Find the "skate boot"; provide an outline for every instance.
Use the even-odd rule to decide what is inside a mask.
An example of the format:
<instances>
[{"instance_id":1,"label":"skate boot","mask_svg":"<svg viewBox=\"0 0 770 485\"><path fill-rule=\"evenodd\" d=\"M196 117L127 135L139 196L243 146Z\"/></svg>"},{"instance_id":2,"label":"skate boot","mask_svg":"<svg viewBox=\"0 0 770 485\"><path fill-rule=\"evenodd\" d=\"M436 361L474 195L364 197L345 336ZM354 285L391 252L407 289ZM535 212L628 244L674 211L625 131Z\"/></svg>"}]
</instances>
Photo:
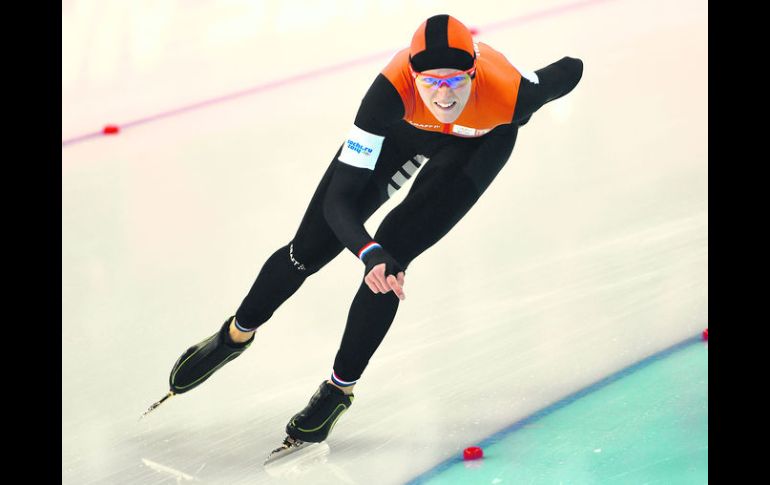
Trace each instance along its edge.
<instances>
[{"instance_id":1,"label":"skate boot","mask_svg":"<svg viewBox=\"0 0 770 485\"><path fill-rule=\"evenodd\" d=\"M351 406L354 399L353 395L345 395L343 391L328 382L324 381L304 409L292 417L286 427L286 431L290 438L304 442L316 443L323 441L327 438L340 416Z\"/></svg>"},{"instance_id":2,"label":"skate boot","mask_svg":"<svg viewBox=\"0 0 770 485\"><path fill-rule=\"evenodd\" d=\"M233 343L229 338L228 331L230 324L235 317L233 316L227 319L219 331L215 334L189 348L177 361L171 371L169 380L171 392L175 394L180 394L195 388L206 380L216 371L224 365L237 357L250 346L254 339L254 335L247 341L241 344Z\"/></svg>"}]
</instances>

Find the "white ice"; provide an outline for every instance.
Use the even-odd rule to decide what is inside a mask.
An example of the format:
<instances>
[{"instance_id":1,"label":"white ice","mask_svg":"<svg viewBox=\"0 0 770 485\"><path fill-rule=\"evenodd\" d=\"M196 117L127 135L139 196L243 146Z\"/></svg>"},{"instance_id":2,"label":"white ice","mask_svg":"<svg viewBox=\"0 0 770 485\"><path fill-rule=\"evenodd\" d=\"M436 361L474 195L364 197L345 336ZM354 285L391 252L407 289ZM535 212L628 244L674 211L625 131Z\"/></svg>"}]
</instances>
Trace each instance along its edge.
<instances>
[{"instance_id":1,"label":"white ice","mask_svg":"<svg viewBox=\"0 0 770 485\"><path fill-rule=\"evenodd\" d=\"M341 418L328 442L329 450L275 478L261 464L284 437L284 426L330 372L351 301L362 276L362 265L347 250L310 280L259 330L253 347L193 392L171 399L141 422L138 415L166 393L169 368L186 347L213 333L240 304L266 258L292 238L318 181L352 122L363 94L389 57L165 119L62 148L62 483L363 484L401 484L494 432L622 368L701 331L708 324L707 9L706 1L618 0L600 2L484 32L483 26L568 4L568 0L543 2L357 1L72 1L63 1L62 139L353 59L406 46L415 28L430 15L447 12L482 30L478 36L523 69L535 70L568 55L584 60L583 80L571 94L542 108L521 131L511 159L485 195L451 233L411 264L397 318L356 388L356 404ZM372 234L386 213L405 196L408 184L366 224Z\"/></svg>"}]
</instances>

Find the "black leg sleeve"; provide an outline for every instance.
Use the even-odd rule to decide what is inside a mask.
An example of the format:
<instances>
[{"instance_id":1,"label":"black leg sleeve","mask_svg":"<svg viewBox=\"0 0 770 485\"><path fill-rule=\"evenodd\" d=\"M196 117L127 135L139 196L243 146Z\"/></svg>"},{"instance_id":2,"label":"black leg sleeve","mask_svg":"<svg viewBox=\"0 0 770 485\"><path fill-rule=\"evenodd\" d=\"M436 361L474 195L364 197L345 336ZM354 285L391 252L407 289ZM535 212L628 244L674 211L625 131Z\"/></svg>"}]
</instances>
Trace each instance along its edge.
<instances>
[{"instance_id":1,"label":"black leg sleeve","mask_svg":"<svg viewBox=\"0 0 770 485\"><path fill-rule=\"evenodd\" d=\"M239 326L249 329L255 329L267 321L278 307L298 290L306 278L306 274L294 268L290 258L290 245L286 245L273 253L265 263L247 295L242 302L236 313L236 317Z\"/></svg>"},{"instance_id":2,"label":"black leg sleeve","mask_svg":"<svg viewBox=\"0 0 770 485\"><path fill-rule=\"evenodd\" d=\"M343 336L341 345L334 362L334 372L341 379L349 382L356 381L368 364L369 360L379 346L388 331L398 309L399 300L392 291L385 294L374 294L362 280L349 311L348 320Z\"/></svg>"},{"instance_id":3,"label":"black leg sleeve","mask_svg":"<svg viewBox=\"0 0 770 485\"><path fill-rule=\"evenodd\" d=\"M278 307L296 292L308 276L318 271L342 251L343 247L335 237L323 216L322 202L333 173L333 165L330 165L318 185L294 237L290 243L274 252L264 264L257 278L236 313L237 322L242 327L248 329L256 329L270 318Z\"/></svg>"},{"instance_id":4,"label":"black leg sleeve","mask_svg":"<svg viewBox=\"0 0 770 485\"><path fill-rule=\"evenodd\" d=\"M324 218L322 201L325 195L334 170L333 162L326 171L309 203L295 236L290 243L274 252L264 264L257 278L236 313L237 322L242 327L248 329L256 329L270 318L278 307L298 290L307 277L315 273L342 251L343 246L336 238Z\"/></svg>"},{"instance_id":5,"label":"black leg sleeve","mask_svg":"<svg viewBox=\"0 0 770 485\"><path fill-rule=\"evenodd\" d=\"M332 161L319 184L308 206L298 229L290 243L274 252L264 264L257 278L236 313L238 324L245 329L255 329L267 321L278 307L295 293L306 279L334 259L344 248L333 232L324 216L323 203L335 170L336 164ZM361 211L364 221L378 208L382 201L375 186L370 184L355 205Z\"/></svg>"}]
</instances>

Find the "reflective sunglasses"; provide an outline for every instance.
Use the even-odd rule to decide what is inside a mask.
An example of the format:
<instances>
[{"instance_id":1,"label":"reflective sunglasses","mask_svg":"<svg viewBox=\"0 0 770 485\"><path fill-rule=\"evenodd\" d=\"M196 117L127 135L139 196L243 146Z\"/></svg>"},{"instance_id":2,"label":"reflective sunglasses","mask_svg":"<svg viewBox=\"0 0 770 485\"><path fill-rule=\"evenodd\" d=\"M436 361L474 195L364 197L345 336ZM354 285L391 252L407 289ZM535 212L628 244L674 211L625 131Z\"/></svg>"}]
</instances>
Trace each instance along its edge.
<instances>
[{"instance_id":1,"label":"reflective sunglasses","mask_svg":"<svg viewBox=\"0 0 770 485\"><path fill-rule=\"evenodd\" d=\"M460 88L468 84L475 75L476 65L467 70L458 72L443 76L432 74L424 74L414 71L410 63L409 67L412 75L416 82L424 88L433 90L438 89L441 85L446 84L451 89L455 89Z\"/></svg>"}]
</instances>

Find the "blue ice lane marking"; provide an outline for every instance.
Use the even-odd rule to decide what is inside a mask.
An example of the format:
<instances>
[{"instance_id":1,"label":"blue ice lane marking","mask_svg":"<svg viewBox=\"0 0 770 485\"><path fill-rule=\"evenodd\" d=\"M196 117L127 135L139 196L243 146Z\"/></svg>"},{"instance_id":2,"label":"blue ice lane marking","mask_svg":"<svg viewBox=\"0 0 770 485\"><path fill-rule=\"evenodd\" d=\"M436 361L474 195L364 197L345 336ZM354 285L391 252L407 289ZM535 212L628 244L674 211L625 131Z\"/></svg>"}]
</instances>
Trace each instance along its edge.
<instances>
[{"instance_id":1,"label":"blue ice lane marking","mask_svg":"<svg viewBox=\"0 0 770 485\"><path fill-rule=\"evenodd\" d=\"M575 401L601 389L629 375L671 355L689 346L702 342L702 336L699 334L676 344L646 358L592 384L564 398L549 406L526 417L491 435L475 445L484 448L491 446L502 440L505 436L518 430L534 422L567 406ZM425 483L439 475L454 465L464 462L462 458L458 453L405 483L405 485L416 485Z\"/></svg>"}]
</instances>

